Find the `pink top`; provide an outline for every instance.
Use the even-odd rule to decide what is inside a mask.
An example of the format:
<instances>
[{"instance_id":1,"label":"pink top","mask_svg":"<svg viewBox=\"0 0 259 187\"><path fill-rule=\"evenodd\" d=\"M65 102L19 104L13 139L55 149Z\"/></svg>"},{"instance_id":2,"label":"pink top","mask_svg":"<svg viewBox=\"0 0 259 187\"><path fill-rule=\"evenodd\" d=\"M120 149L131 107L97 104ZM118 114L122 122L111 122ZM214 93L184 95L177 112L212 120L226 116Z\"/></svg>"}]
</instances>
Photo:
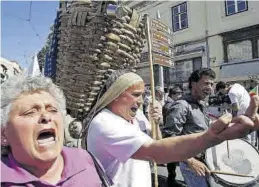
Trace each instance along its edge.
<instances>
[{"instance_id":1,"label":"pink top","mask_svg":"<svg viewBox=\"0 0 259 187\"><path fill-rule=\"evenodd\" d=\"M96 170L93 162L91 157L88 152L82 149L76 148L72 148L64 147L61 153L64 159L64 168L61 180L55 185L50 184L47 182L43 181L30 173L26 170L21 167L16 161L11 153L7 156L1 156L1 186L4 187L27 186L28 187L74 187L72 186L79 187L101 187L101 181Z\"/></svg>"}]
</instances>

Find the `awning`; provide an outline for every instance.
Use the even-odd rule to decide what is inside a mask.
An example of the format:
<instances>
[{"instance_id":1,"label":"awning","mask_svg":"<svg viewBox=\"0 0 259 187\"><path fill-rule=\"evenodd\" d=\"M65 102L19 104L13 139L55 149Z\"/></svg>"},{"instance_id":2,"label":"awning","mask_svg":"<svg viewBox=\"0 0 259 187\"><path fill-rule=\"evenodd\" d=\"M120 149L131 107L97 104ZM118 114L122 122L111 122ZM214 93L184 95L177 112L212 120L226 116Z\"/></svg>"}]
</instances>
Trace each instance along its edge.
<instances>
[{"instance_id":1,"label":"awning","mask_svg":"<svg viewBox=\"0 0 259 187\"><path fill-rule=\"evenodd\" d=\"M248 62L232 63L225 63L220 66L219 77L220 80L225 81L232 81L249 80L250 75L259 75L259 59L255 59L257 60L246 61Z\"/></svg>"}]
</instances>

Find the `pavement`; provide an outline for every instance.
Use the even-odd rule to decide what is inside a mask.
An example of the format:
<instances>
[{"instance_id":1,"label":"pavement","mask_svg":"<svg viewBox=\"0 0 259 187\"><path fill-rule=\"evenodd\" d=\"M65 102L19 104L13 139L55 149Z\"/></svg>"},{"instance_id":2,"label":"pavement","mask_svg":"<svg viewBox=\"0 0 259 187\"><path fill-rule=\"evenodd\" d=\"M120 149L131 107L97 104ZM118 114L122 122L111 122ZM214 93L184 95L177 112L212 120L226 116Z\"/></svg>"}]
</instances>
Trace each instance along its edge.
<instances>
[{"instance_id":1,"label":"pavement","mask_svg":"<svg viewBox=\"0 0 259 187\"><path fill-rule=\"evenodd\" d=\"M166 178L167 178L168 174L166 166L161 165L163 166L158 166L158 175L160 175ZM176 180L180 181L184 181L182 174L181 174L179 166L177 166L176 171L177 177L176 175ZM211 187L223 187L223 186L218 184L214 182L214 181L213 179ZM252 187L259 187L259 182L258 180L258 184L257 184L253 186L249 186ZM163 185L162 187L164 187Z\"/></svg>"}]
</instances>

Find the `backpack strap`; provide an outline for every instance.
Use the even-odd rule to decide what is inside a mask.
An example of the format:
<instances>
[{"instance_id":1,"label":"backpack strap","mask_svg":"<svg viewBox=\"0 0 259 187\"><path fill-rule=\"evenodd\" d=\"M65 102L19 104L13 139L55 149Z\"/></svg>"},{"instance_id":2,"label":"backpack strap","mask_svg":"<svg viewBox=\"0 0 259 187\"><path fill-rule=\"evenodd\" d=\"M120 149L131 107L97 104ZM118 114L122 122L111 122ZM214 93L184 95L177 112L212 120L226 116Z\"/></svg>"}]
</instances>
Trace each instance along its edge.
<instances>
[{"instance_id":1,"label":"backpack strap","mask_svg":"<svg viewBox=\"0 0 259 187\"><path fill-rule=\"evenodd\" d=\"M92 154L91 152L88 152L90 156L91 156L93 161L98 174L100 179L101 179L102 183L102 186L105 187L111 187L113 184L113 182L111 181L103 170L102 168L96 159Z\"/></svg>"}]
</instances>

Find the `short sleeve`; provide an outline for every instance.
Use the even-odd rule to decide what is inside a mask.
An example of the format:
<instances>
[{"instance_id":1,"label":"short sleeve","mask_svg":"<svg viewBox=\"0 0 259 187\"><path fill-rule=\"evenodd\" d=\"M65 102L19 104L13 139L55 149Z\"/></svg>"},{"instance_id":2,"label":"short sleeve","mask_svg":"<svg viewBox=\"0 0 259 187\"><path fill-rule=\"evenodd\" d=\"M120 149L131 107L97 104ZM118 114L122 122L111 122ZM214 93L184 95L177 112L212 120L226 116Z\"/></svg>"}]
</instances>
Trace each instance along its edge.
<instances>
[{"instance_id":1,"label":"short sleeve","mask_svg":"<svg viewBox=\"0 0 259 187\"><path fill-rule=\"evenodd\" d=\"M239 104L238 101L238 95L231 90L230 90L228 94L229 98L230 98L231 104L237 103L236 104L238 105Z\"/></svg>"},{"instance_id":2,"label":"short sleeve","mask_svg":"<svg viewBox=\"0 0 259 187\"><path fill-rule=\"evenodd\" d=\"M114 115L113 116L118 119L111 119L111 114L107 117L99 117L93 120L91 124L91 133L94 133L90 136L95 136L96 144L97 145L104 149L120 161L125 162L145 143L153 141L148 135L143 132L135 125L130 124L125 120Z\"/></svg>"}]
</instances>

